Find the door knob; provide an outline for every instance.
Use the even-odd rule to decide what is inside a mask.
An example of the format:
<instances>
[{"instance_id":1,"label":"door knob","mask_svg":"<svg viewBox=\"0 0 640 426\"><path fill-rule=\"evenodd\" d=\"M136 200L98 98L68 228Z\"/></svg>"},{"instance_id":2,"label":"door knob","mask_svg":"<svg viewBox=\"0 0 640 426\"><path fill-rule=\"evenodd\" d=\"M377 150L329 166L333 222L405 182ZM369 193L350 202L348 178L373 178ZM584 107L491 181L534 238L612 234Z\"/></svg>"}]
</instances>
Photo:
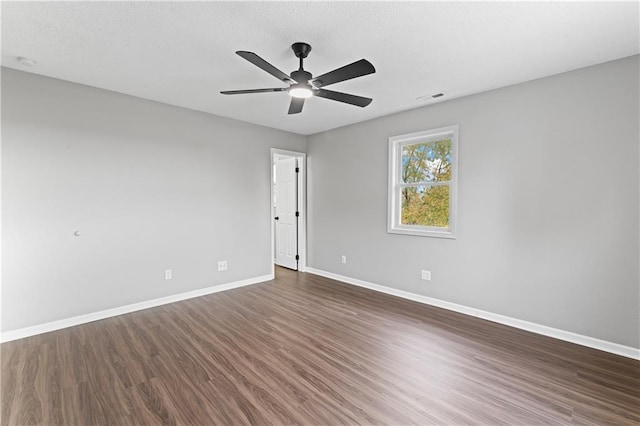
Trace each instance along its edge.
<instances>
[{"instance_id":1,"label":"door knob","mask_svg":"<svg viewBox=\"0 0 640 426\"><path fill-rule=\"evenodd\" d=\"M278 220L279 220L279 217L277 216L273 219Z\"/></svg>"}]
</instances>

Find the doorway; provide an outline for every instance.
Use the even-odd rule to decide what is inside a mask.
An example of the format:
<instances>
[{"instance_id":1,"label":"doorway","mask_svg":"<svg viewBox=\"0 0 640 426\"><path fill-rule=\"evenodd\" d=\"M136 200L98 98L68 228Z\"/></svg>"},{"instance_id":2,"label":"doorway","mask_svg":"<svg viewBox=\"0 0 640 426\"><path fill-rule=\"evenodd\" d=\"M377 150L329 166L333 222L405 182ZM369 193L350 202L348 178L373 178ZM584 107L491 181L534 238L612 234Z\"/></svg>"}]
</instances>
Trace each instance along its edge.
<instances>
[{"instance_id":1,"label":"doorway","mask_svg":"<svg viewBox=\"0 0 640 426\"><path fill-rule=\"evenodd\" d=\"M306 264L306 206L305 202L306 178L306 154L271 148L271 237L273 273L275 273L275 265L281 266L294 270L304 271Z\"/></svg>"}]
</instances>

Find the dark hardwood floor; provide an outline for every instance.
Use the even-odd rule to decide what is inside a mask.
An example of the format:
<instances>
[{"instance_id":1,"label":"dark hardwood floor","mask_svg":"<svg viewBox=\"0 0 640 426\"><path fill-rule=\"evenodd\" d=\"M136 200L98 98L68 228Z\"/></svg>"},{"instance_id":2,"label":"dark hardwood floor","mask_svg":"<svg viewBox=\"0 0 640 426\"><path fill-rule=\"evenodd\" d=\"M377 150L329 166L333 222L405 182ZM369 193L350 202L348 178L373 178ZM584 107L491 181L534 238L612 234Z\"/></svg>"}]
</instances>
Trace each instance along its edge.
<instances>
[{"instance_id":1,"label":"dark hardwood floor","mask_svg":"<svg viewBox=\"0 0 640 426\"><path fill-rule=\"evenodd\" d=\"M193 299L74 327L1 345L1 423L12 425L44 424L113 425L138 424L323 424L640 424L640 362L628 359L310 275L278 268L274 281Z\"/></svg>"}]
</instances>

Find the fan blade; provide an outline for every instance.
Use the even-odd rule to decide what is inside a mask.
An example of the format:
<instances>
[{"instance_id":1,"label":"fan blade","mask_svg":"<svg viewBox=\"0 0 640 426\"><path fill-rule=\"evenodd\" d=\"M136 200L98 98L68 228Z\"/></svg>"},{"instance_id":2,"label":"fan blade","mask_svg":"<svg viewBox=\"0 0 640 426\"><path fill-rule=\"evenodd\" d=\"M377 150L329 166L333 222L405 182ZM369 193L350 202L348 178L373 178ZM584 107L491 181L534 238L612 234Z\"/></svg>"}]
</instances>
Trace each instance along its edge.
<instances>
[{"instance_id":1,"label":"fan blade","mask_svg":"<svg viewBox=\"0 0 640 426\"><path fill-rule=\"evenodd\" d=\"M279 92L289 90L286 88L267 88L265 89L252 89L242 90L222 91L219 93L227 95L241 94L260 93L275 92Z\"/></svg>"},{"instance_id":2,"label":"fan blade","mask_svg":"<svg viewBox=\"0 0 640 426\"><path fill-rule=\"evenodd\" d=\"M304 98L300 98L292 97L289 109L288 114L296 114L301 112L302 111L305 99Z\"/></svg>"},{"instance_id":3,"label":"fan blade","mask_svg":"<svg viewBox=\"0 0 640 426\"><path fill-rule=\"evenodd\" d=\"M319 88L343 81L374 73L375 73L375 69L373 65L365 59L360 60L355 62L334 70L312 79L308 82Z\"/></svg>"},{"instance_id":4,"label":"fan blade","mask_svg":"<svg viewBox=\"0 0 640 426\"><path fill-rule=\"evenodd\" d=\"M297 83L287 75L254 53L245 51L237 51L236 54L237 54L258 67L282 81L290 83Z\"/></svg>"},{"instance_id":5,"label":"fan blade","mask_svg":"<svg viewBox=\"0 0 640 426\"><path fill-rule=\"evenodd\" d=\"M323 89L315 90L313 95L337 101L361 107L365 107L371 103L373 99L355 95Z\"/></svg>"}]
</instances>

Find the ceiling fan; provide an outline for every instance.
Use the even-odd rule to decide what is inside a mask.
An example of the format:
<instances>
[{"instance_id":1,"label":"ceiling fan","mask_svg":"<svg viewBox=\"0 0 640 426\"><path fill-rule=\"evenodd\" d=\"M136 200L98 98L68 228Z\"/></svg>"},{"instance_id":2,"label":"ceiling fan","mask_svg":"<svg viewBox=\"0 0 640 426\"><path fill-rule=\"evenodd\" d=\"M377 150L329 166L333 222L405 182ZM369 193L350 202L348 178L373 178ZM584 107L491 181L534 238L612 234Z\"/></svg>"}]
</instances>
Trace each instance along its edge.
<instances>
[{"instance_id":1,"label":"ceiling fan","mask_svg":"<svg viewBox=\"0 0 640 426\"><path fill-rule=\"evenodd\" d=\"M371 103L372 99L355 95L323 89L328 85L374 73L375 69L371 63L364 59L360 60L313 78L312 74L303 69L303 61L312 49L308 43L296 42L291 47L295 55L299 60L299 69L288 75L278 69L254 53L246 51L236 51L238 55L270 74L282 81L289 84L290 87L224 91L220 93L227 95L276 92L288 92L291 97L291 101L288 114L296 114L301 112L306 98L316 96L361 107L365 107Z\"/></svg>"}]
</instances>

